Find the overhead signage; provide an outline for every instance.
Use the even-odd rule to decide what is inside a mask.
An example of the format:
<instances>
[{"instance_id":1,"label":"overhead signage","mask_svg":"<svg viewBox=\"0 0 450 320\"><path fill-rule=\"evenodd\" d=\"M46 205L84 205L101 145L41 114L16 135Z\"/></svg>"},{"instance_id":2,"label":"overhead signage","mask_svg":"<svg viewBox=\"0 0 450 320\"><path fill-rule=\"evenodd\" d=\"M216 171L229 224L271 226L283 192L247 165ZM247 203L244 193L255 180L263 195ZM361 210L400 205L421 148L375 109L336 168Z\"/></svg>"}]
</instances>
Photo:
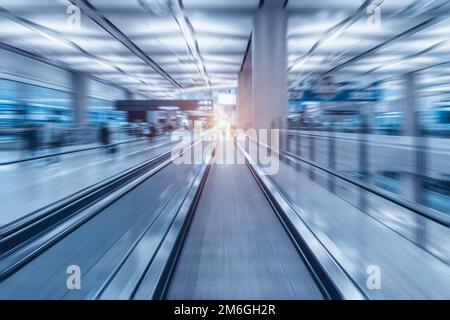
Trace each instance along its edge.
<instances>
[{"instance_id":1,"label":"overhead signage","mask_svg":"<svg viewBox=\"0 0 450 320\"><path fill-rule=\"evenodd\" d=\"M150 111L173 110L190 111L197 110L210 111L213 109L213 105L212 100L117 100L116 103L116 109L122 111Z\"/></svg>"},{"instance_id":2,"label":"overhead signage","mask_svg":"<svg viewBox=\"0 0 450 320\"><path fill-rule=\"evenodd\" d=\"M341 101L344 102L346 101L351 102L372 102L379 101L382 95L382 91L379 89L345 89L337 92L332 96L325 97L325 96L312 90L304 90L303 96L300 100L304 102L310 101L325 102Z\"/></svg>"}]
</instances>

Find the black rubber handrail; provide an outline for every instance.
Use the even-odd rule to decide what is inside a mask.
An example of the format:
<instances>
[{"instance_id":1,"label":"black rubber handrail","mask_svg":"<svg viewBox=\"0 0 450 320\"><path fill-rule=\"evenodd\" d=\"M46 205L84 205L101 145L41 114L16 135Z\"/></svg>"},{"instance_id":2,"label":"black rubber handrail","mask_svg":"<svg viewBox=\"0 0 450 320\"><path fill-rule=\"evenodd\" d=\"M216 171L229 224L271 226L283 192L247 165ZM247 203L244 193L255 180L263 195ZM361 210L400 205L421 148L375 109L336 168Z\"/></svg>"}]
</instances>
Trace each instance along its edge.
<instances>
[{"instance_id":1,"label":"black rubber handrail","mask_svg":"<svg viewBox=\"0 0 450 320\"><path fill-rule=\"evenodd\" d=\"M151 300L167 300L167 293L174 276L175 270L180 258L183 247L194 215L207 180L209 176L210 170L213 164L215 155L215 146L209 159L209 160L200 171L197 177L199 184L194 190L192 185L191 189L186 196L180 208L181 211L185 207L186 213L186 217L182 224L172 248L170 252L169 257L165 265L160 278L156 286L152 291ZM132 298L137 298L135 294Z\"/></svg>"},{"instance_id":2,"label":"black rubber handrail","mask_svg":"<svg viewBox=\"0 0 450 320\"><path fill-rule=\"evenodd\" d=\"M346 132L327 130L319 131L321 130L308 130L285 129L279 131L286 135L296 136L311 137L320 139L325 140L334 140L338 142L341 141L359 143L357 142L361 142L361 138L357 137L349 137L337 136L340 134L347 134L352 135L359 136L362 132ZM374 136L379 136L385 138L390 138L394 137L401 138L407 138L411 139L418 138L415 136L389 135L378 135L368 132L370 133L362 133L367 138L364 142L370 145L378 145L383 147L392 148L395 146L391 143L386 142L371 140L370 138ZM430 149L435 152L443 152L448 153L450 152L450 148L445 148L441 146L429 146ZM418 149L414 145L406 143L396 143L395 147L396 146L404 147L409 148L412 150ZM433 138L444 139L441 137L420 137L419 138L427 139L429 138ZM314 132L329 133L321 135Z\"/></svg>"},{"instance_id":3,"label":"black rubber handrail","mask_svg":"<svg viewBox=\"0 0 450 320\"><path fill-rule=\"evenodd\" d=\"M33 212L0 228L0 256L22 244L35 236L44 230L68 218L77 212L122 186L147 170L163 159L171 156L171 150L160 155L154 157L101 182L93 185L43 208ZM169 145L174 142L169 142L163 145Z\"/></svg>"},{"instance_id":4,"label":"black rubber handrail","mask_svg":"<svg viewBox=\"0 0 450 320\"><path fill-rule=\"evenodd\" d=\"M117 146L123 144L131 143L148 140L148 138L139 138L141 139L128 140L110 144L106 145L96 146L85 148L83 148L72 150L56 153L33 157L16 160L14 160L3 162L0 163L0 166L2 166L20 163L32 161L37 160L59 156L75 153L89 151L97 149L108 148L115 146Z\"/></svg>"},{"instance_id":5,"label":"black rubber handrail","mask_svg":"<svg viewBox=\"0 0 450 320\"><path fill-rule=\"evenodd\" d=\"M170 281L172 272L176 264L176 260L196 204L200 195L209 172L214 152L213 149L211 158L205 163L200 168L187 186L186 193L183 193L177 202L168 208L165 206L169 203L170 199L163 206L158 213L159 216L173 210L174 214L168 214L166 218L170 219L169 225L158 240L158 243L154 251L149 253L148 263L143 270L139 271L139 276L134 285L129 287L125 292L121 292L121 298L130 299L163 299L165 291ZM155 217L133 244L108 278L96 292L93 296L93 299L114 299L116 294L107 293L109 286L114 287L115 278L137 247L154 222ZM147 295L143 298L141 295Z\"/></svg>"}]
</instances>

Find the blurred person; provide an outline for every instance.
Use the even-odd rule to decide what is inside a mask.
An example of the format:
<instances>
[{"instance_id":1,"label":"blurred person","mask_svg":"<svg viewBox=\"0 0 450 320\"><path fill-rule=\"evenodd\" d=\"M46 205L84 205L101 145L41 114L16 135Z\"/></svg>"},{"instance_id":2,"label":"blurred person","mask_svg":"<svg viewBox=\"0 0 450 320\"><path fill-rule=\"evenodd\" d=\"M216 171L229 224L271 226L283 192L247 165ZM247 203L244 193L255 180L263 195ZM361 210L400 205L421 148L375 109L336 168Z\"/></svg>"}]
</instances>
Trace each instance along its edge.
<instances>
[{"instance_id":1,"label":"blurred person","mask_svg":"<svg viewBox=\"0 0 450 320\"><path fill-rule=\"evenodd\" d=\"M52 120L49 125L47 129L49 131L47 132L48 138L48 145L50 149L53 156L47 158L49 163L55 163L59 162L60 158L61 157L57 154L61 152L61 149L63 145L64 136L62 128L59 126L56 120Z\"/></svg>"},{"instance_id":2,"label":"blurred person","mask_svg":"<svg viewBox=\"0 0 450 320\"><path fill-rule=\"evenodd\" d=\"M149 127L148 132L148 136L151 138L156 136L157 135L157 131L154 125L155 124L151 124Z\"/></svg>"},{"instance_id":3,"label":"blurred person","mask_svg":"<svg viewBox=\"0 0 450 320\"><path fill-rule=\"evenodd\" d=\"M300 128L304 128L305 126L305 115L303 111L301 114L300 112Z\"/></svg>"},{"instance_id":4,"label":"blurred person","mask_svg":"<svg viewBox=\"0 0 450 320\"><path fill-rule=\"evenodd\" d=\"M33 158L36 154L39 147L39 129L37 124L31 124L27 126L25 130L24 135L25 148L29 157Z\"/></svg>"},{"instance_id":5,"label":"blurred person","mask_svg":"<svg viewBox=\"0 0 450 320\"><path fill-rule=\"evenodd\" d=\"M117 147L116 145L112 145L112 133L107 123L103 122L100 127L99 134L99 138L100 142L104 148L105 152L111 154L113 154L117 152Z\"/></svg>"},{"instance_id":6,"label":"blurred person","mask_svg":"<svg viewBox=\"0 0 450 320\"><path fill-rule=\"evenodd\" d=\"M169 121L168 123L167 121L166 130L169 135L173 129L173 126L171 122Z\"/></svg>"},{"instance_id":7,"label":"blurred person","mask_svg":"<svg viewBox=\"0 0 450 320\"><path fill-rule=\"evenodd\" d=\"M110 143L110 134L109 129L106 123L102 122L100 126L99 133L99 140L103 147L106 149L106 148Z\"/></svg>"},{"instance_id":8,"label":"blurred person","mask_svg":"<svg viewBox=\"0 0 450 320\"><path fill-rule=\"evenodd\" d=\"M133 135L132 129L132 125L129 123L127 123L122 126L124 131L125 132L127 137L132 137Z\"/></svg>"},{"instance_id":9,"label":"blurred person","mask_svg":"<svg viewBox=\"0 0 450 320\"><path fill-rule=\"evenodd\" d=\"M138 122L133 122L132 124L132 128L133 136L137 138L141 137L140 136L140 127Z\"/></svg>"}]
</instances>

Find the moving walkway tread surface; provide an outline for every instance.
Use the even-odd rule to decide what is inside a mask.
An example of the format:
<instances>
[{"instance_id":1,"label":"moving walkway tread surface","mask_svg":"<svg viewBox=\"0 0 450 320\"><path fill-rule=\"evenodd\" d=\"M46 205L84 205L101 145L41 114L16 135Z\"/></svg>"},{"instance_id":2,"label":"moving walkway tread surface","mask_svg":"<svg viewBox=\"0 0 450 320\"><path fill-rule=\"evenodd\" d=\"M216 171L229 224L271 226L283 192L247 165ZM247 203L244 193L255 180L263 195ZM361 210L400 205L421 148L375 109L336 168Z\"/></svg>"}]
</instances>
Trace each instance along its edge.
<instances>
[{"instance_id":1,"label":"moving walkway tread surface","mask_svg":"<svg viewBox=\"0 0 450 320\"><path fill-rule=\"evenodd\" d=\"M169 286L165 295L166 299L324 299L322 294L308 269L268 201L246 165L214 164L211 169L183 245Z\"/></svg>"}]
</instances>

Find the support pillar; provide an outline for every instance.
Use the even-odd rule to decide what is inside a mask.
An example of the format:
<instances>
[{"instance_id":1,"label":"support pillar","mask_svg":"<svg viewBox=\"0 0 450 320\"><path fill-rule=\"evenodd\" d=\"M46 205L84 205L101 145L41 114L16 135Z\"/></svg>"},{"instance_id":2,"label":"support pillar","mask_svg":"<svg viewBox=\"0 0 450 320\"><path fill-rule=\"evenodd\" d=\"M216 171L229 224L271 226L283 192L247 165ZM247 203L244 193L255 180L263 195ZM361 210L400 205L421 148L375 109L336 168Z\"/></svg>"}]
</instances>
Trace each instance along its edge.
<instances>
[{"instance_id":1,"label":"support pillar","mask_svg":"<svg viewBox=\"0 0 450 320\"><path fill-rule=\"evenodd\" d=\"M251 118L252 84L251 86L252 77L251 70L245 68L239 73L238 78L237 105L237 124L238 128L244 129L248 129L251 125Z\"/></svg>"},{"instance_id":2,"label":"support pillar","mask_svg":"<svg viewBox=\"0 0 450 320\"><path fill-rule=\"evenodd\" d=\"M403 194L409 199L418 203L423 203L422 179L426 174L426 151L425 138L424 138L420 128L418 113L418 102L416 82L416 73L407 73L404 79L405 83L404 94L404 110L405 120L403 132L405 136L410 137L413 147L413 162L411 167L406 174L404 178L405 181Z\"/></svg>"},{"instance_id":3,"label":"support pillar","mask_svg":"<svg viewBox=\"0 0 450 320\"><path fill-rule=\"evenodd\" d=\"M423 204L424 200L423 196L424 192L423 185L423 179L426 174L426 140L420 127L418 108L418 88L416 84L417 80L417 73L407 73L404 78L404 110L405 120L404 135L411 137L411 141L413 146L413 161L412 168L405 173L403 179L404 180L403 191L404 195L411 200L418 203ZM422 247L426 247L426 219L417 214L416 225L417 223L416 239L416 243Z\"/></svg>"},{"instance_id":4,"label":"support pillar","mask_svg":"<svg viewBox=\"0 0 450 320\"><path fill-rule=\"evenodd\" d=\"M251 48L252 54L252 125L255 129L286 128L287 114L288 110L287 97L287 15L283 8L284 0L274 0L270 1L265 1L264 5L255 13Z\"/></svg>"},{"instance_id":5,"label":"support pillar","mask_svg":"<svg viewBox=\"0 0 450 320\"><path fill-rule=\"evenodd\" d=\"M87 117L88 111L87 113L88 93L88 80L87 75L81 72L73 72L72 75L73 100L74 122L76 127L81 128L87 125Z\"/></svg>"}]
</instances>

